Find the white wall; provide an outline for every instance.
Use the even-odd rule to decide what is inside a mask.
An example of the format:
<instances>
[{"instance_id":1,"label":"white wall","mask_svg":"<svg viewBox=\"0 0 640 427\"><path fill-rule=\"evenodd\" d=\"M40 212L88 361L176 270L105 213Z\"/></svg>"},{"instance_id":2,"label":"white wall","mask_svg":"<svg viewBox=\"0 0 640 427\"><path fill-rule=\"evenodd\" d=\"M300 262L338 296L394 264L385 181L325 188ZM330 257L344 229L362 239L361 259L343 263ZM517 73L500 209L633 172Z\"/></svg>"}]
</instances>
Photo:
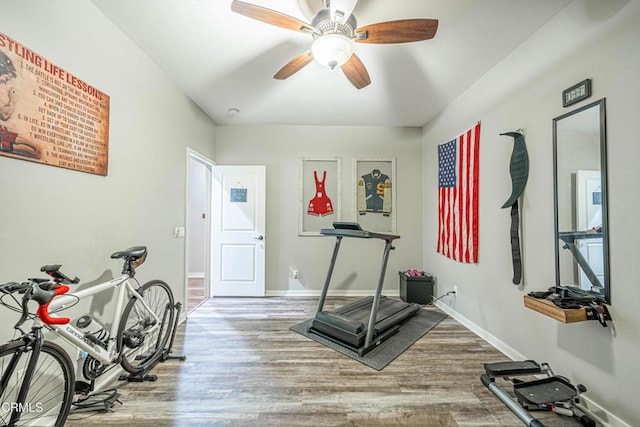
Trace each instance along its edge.
<instances>
[{"instance_id":1,"label":"white wall","mask_svg":"<svg viewBox=\"0 0 640 427\"><path fill-rule=\"evenodd\" d=\"M121 262L109 259L110 253L136 245L148 245L149 256L145 264L138 269L139 282L161 277L171 285L177 300L183 300L185 271L185 240L173 238L173 227L185 224L187 145L212 158L214 151L215 126L166 76L160 69L98 11L92 3L69 0L46 2L31 0L8 0L1 3L0 26L2 32L110 96L109 170L105 177L18 160L0 156L0 213L0 283L39 275L40 265L60 263L67 274L80 276L83 283L121 273ZM11 326L17 319L16 314L0 307L0 323ZM9 326L0 329L0 341L6 340L13 331ZM101 313L100 303L93 306L108 320L109 313Z\"/></svg>"},{"instance_id":2,"label":"white wall","mask_svg":"<svg viewBox=\"0 0 640 427\"><path fill-rule=\"evenodd\" d=\"M205 197L207 191L209 191L207 184L207 166L203 163L195 159L191 159L189 166L189 207L188 234L187 236L189 249L188 254L188 275L196 277L204 277L205 271L205 255L206 251L205 244L210 241L204 236L207 231L206 220L202 215L208 215L207 203L210 199Z\"/></svg>"},{"instance_id":3,"label":"white wall","mask_svg":"<svg viewBox=\"0 0 640 427\"><path fill-rule=\"evenodd\" d=\"M543 362L549 362L556 372L588 387L585 397L619 419L608 418L614 425L621 420L631 425L640 425L640 410L638 403L640 368L636 361L640 350L640 324L637 305L640 300L640 288L637 284L637 260L640 253L640 226L636 217L640 206L640 186L637 176L640 147L635 136L640 115L640 85L637 78L640 73L640 2L577 0L481 79L424 128L424 265L432 266L442 294L457 284L459 290L454 308L457 313L512 349L514 353ZM596 322L564 324L523 307L523 295L532 290L545 290L555 282L554 260L552 154L552 119L556 116L606 96L609 176L609 207L612 313L612 326L604 329ZM479 263L475 265L462 265L436 254L437 144L448 141L477 120L482 120L480 171ZM530 173L522 204L524 290L511 284L512 272L509 237L510 218L508 209L499 209L512 191L508 168L513 139L498 134L524 128L530 163ZM561 91L586 78L592 78L593 97L567 109L561 106Z\"/></svg>"},{"instance_id":4,"label":"white wall","mask_svg":"<svg viewBox=\"0 0 640 427\"><path fill-rule=\"evenodd\" d=\"M352 168L352 159L357 158L379 159L395 157L397 164L397 179L392 192L397 199L397 234L402 237L395 242L396 250L390 254L385 283L385 292L389 295L398 294L398 270L417 268L422 264L422 235L421 128L352 127L276 126L218 126L216 139L216 162L221 165L242 164L265 164L267 177L266 284L267 294L304 294L318 295L323 286L335 239L327 237L298 236L298 166L300 157L340 157L342 161L342 221L357 221L355 210L355 193L356 183ZM330 290L335 294L370 295L376 286L384 243L380 240L347 239L342 243ZM289 272L292 268L300 271L299 280L291 278Z\"/></svg>"}]
</instances>

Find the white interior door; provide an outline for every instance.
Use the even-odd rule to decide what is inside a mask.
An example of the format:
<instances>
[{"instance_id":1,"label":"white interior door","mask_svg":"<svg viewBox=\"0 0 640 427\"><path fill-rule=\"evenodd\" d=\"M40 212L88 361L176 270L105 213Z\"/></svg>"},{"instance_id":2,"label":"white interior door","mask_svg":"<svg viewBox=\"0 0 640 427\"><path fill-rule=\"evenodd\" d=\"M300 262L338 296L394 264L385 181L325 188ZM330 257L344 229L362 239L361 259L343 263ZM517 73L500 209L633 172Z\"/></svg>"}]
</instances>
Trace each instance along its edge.
<instances>
[{"instance_id":1,"label":"white interior door","mask_svg":"<svg viewBox=\"0 0 640 427\"><path fill-rule=\"evenodd\" d=\"M265 166L214 166L212 187L213 199L212 228L212 296L265 296L265 240L266 170Z\"/></svg>"},{"instance_id":2,"label":"white interior door","mask_svg":"<svg viewBox=\"0 0 640 427\"><path fill-rule=\"evenodd\" d=\"M578 170L576 179L577 183L577 200L576 205L577 227L578 231L585 231L602 226L601 185L601 175L600 171ZM601 284L604 281L603 248L603 238L592 238L576 241L577 246L593 271L600 281ZM598 289L592 289L592 285L583 270L579 267L579 283L581 288L586 290L601 291Z\"/></svg>"}]
</instances>

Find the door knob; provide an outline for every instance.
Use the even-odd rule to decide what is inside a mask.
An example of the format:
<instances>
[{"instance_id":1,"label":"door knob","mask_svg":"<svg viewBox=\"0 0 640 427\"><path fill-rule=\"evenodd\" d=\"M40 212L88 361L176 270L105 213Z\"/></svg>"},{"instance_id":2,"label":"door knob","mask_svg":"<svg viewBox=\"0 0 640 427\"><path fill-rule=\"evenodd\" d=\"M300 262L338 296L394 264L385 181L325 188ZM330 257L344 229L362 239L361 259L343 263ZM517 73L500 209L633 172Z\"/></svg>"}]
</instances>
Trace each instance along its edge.
<instances>
[{"instance_id":1,"label":"door knob","mask_svg":"<svg viewBox=\"0 0 640 427\"><path fill-rule=\"evenodd\" d=\"M259 240L264 240L264 236L263 235L259 235L259 236L254 238L254 239Z\"/></svg>"}]
</instances>

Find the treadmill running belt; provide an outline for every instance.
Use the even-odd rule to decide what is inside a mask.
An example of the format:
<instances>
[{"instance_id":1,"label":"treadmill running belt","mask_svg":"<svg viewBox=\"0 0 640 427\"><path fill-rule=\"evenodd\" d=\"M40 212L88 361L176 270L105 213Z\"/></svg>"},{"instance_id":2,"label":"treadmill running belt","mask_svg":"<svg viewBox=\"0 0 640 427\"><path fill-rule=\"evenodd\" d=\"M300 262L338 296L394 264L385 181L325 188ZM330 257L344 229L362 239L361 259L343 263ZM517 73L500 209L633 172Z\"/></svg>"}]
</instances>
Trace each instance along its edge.
<instances>
[{"instance_id":1,"label":"treadmill running belt","mask_svg":"<svg viewBox=\"0 0 640 427\"><path fill-rule=\"evenodd\" d=\"M375 322L377 324L387 318L407 308L408 304L406 303L386 298L382 298L380 301ZM348 317L353 320L359 321L363 323L365 328L368 326L369 318L371 311L371 303L370 303L348 312Z\"/></svg>"},{"instance_id":2,"label":"treadmill running belt","mask_svg":"<svg viewBox=\"0 0 640 427\"><path fill-rule=\"evenodd\" d=\"M331 312L323 312L317 313L312 323L312 329L325 335L330 336L357 348L361 347L365 340L373 298L368 297L339 308ZM386 332L395 333L394 326L397 330L397 324L404 319L415 314L421 309L420 305L389 299L381 296L374 326L374 338Z\"/></svg>"}]
</instances>

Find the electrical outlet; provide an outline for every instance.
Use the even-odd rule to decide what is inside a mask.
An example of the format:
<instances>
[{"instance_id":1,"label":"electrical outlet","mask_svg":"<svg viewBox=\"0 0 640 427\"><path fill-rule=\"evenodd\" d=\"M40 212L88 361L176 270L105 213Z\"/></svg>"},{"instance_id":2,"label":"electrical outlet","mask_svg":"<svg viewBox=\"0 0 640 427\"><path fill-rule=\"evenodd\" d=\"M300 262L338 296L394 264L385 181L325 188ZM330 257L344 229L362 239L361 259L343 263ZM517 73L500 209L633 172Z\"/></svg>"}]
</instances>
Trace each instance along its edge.
<instances>
[{"instance_id":1,"label":"electrical outlet","mask_svg":"<svg viewBox=\"0 0 640 427\"><path fill-rule=\"evenodd\" d=\"M458 286L456 285L454 285L453 288L453 292L454 292L456 297L459 296Z\"/></svg>"},{"instance_id":2,"label":"electrical outlet","mask_svg":"<svg viewBox=\"0 0 640 427\"><path fill-rule=\"evenodd\" d=\"M185 237L185 227L181 226L179 226L174 228L174 238L180 238Z\"/></svg>"}]
</instances>

